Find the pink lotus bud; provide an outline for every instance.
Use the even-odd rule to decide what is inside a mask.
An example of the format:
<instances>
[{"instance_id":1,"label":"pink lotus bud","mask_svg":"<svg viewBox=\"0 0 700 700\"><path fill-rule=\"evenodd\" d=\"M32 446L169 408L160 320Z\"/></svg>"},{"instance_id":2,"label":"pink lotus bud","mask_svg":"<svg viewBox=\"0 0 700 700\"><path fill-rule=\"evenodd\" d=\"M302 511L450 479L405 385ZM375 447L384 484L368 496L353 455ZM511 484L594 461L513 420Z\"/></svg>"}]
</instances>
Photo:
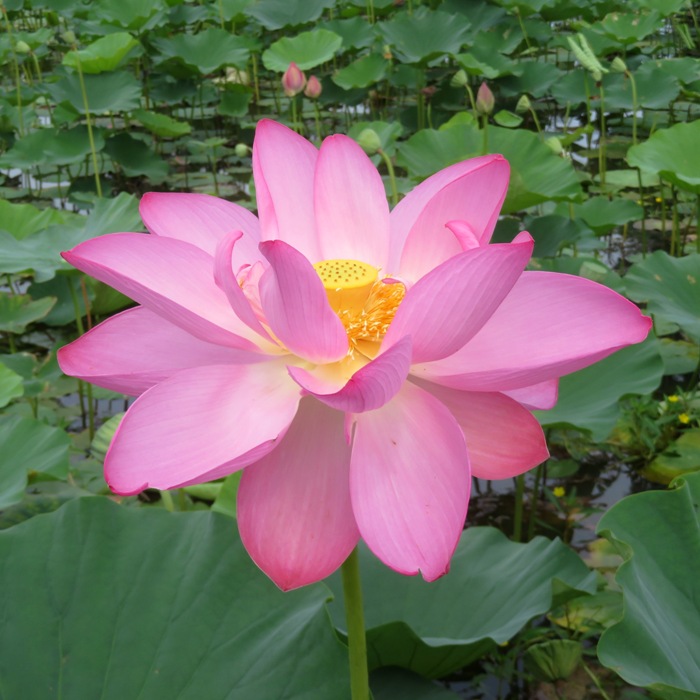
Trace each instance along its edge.
<instances>
[{"instance_id":1,"label":"pink lotus bud","mask_svg":"<svg viewBox=\"0 0 700 700\"><path fill-rule=\"evenodd\" d=\"M302 91L306 83L306 78L304 74L294 62L291 62L288 68L285 72L282 78L282 84L285 94L289 97L293 97Z\"/></svg>"},{"instance_id":2,"label":"pink lotus bud","mask_svg":"<svg viewBox=\"0 0 700 700\"><path fill-rule=\"evenodd\" d=\"M321 83L315 75L309 77L308 81L304 90L304 95L311 99L317 99L321 95L322 89Z\"/></svg>"},{"instance_id":3,"label":"pink lotus bud","mask_svg":"<svg viewBox=\"0 0 700 700\"><path fill-rule=\"evenodd\" d=\"M485 82L482 82L477 93L476 102L476 108L479 113L483 115L488 115L493 112L495 104L495 99L493 94Z\"/></svg>"}]
</instances>

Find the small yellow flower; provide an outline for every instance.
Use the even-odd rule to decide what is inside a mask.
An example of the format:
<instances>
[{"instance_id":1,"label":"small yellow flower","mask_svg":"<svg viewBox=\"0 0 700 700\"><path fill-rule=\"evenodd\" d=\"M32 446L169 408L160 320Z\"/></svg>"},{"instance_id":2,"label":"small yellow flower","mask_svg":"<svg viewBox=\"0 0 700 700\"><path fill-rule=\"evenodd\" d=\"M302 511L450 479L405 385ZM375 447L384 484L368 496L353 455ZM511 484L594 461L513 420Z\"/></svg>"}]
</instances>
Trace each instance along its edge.
<instances>
[{"instance_id":1,"label":"small yellow flower","mask_svg":"<svg viewBox=\"0 0 700 700\"><path fill-rule=\"evenodd\" d=\"M658 197L658 195L655 199L655 202L658 203L662 203L664 201L662 197Z\"/></svg>"},{"instance_id":2,"label":"small yellow flower","mask_svg":"<svg viewBox=\"0 0 700 700\"><path fill-rule=\"evenodd\" d=\"M686 424L690 423L690 416L686 413L680 413L678 417L679 422L683 423L681 424Z\"/></svg>"},{"instance_id":3,"label":"small yellow flower","mask_svg":"<svg viewBox=\"0 0 700 700\"><path fill-rule=\"evenodd\" d=\"M554 487L553 492L554 496L558 498L563 498L561 497L565 496L566 492L565 488L561 486L558 486Z\"/></svg>"},{"instance_id":4,"label":"small yellow flower","mask_svg":"<svg viewBox=\"0 0 700 700\"><path fill-rule=\"evenodd\" d=\"M671 395L667 397L668 402L671 403L676 403L680 400L678 395Z\"/></svg>"}]
</instances>

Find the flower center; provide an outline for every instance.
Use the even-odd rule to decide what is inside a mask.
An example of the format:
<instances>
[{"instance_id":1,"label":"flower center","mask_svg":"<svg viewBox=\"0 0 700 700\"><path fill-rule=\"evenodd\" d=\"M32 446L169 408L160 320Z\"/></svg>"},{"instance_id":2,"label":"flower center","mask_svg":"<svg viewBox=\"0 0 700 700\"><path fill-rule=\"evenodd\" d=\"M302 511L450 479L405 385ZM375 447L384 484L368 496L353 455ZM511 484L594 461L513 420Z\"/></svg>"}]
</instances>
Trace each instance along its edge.
<instances>
[{"instance_id":1,"label":"flower center","mask_svg":"<svg viewBox=\"0 0 700 700\"><path fill-rule=\"evenodd\" d=\"M387 279L379 279L379 269L360 261L345 259L316 262L314 267L322 281L331 306L339 317L347 332L351 355L356 349L370 357L375 355L378 347L371 347L375 343L379 343L384 337L400 303L405 295L405 287L402 283Z\"/></svg>"}]
</instances>

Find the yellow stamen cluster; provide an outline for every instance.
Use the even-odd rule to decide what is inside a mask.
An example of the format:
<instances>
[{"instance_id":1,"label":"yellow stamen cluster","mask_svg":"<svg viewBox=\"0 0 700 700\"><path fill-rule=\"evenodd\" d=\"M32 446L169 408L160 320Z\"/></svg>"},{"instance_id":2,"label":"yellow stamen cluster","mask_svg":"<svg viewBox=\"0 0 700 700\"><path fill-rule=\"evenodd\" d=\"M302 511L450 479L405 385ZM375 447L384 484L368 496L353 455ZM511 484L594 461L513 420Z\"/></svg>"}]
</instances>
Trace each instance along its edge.
<instances>
[{"instance_id":1,"label":"yellow stamen cluster","mask_svg":"<svg viewBox=\"0 0 700 700\"><path fill-rule=\"evenodd\" d=\"M373 354L372 349L366 345L380 342L386 333L405 294L405 287L401 282L388 283L378 279L379 270L362 262L353 260L327 260L315 264L314 267L322 281L332 308L336 311L347 332L351 354L361 345L360 352Z\"/></svg>"}]
</instances>

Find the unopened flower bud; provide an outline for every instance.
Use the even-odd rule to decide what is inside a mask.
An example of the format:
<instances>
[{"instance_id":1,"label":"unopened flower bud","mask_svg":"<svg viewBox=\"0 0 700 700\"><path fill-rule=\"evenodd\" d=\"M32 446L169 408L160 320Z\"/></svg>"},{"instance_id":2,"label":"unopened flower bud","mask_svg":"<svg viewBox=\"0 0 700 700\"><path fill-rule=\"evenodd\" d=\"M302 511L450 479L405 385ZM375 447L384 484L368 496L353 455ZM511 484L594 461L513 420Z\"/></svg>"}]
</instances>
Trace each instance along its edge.
<instances>
[{"instance_id":1,"label":"unopened flower bud","mask_svg":"<svg viewBox=\"0 0 700 700\"><path fill-rule=\"evenodd\" d=\"M291 62L288 68L285 72L282 78L282 84L286 97L293 97L302 91L306 83L306 78L303 72L294 62Z\"/></svg>"},{"instance_id":2,"label":"unopened flower bud","mask_svg":"<svg viewBox=\"0 0 700 700\"><path fill-rule=\"evenodd\" d=\"M70 44L72 45L76 43L76 37L75 33L71 30L67 30L60 35L62 39L66 44Z\"/></svg>"},{"instance_id":3,"label":"unopened flower bud","mask_svg":"<svg viewBox=\"0 0 700 700\"><path fill-rule=\"evenodd\" d=\"M624 61L619 57L615 57L611 64L611 71L621 73L626 73L628 69Z\"/></svg>"},{"instance_id":4,"label":"unopened flower bud","mask_svg":"<svg viewBox=\"0 0 700 700\"><path fill-rule=\"evenodd\" d=\"M359 135L357 139L358 143L368 155L374 155L381 147L381 141L379 136L376 131L370 128L365 128Z\"/></svg>"},{"instance_id":5,"label":"unopened flower bud","mask_svg":"<svg viewBox=\"0 0 700 700\"><path fill-rule=\"evenodd\" d=\"M450 87L463 87L467 84L468 78L466 73L463 69L459 69L452 77L450 81Z\"/></svg>"},{"instance_id":6,"label":"unopened flower bud","mask_svg":"<svg viewBox=\"0 0 700 700\"><path fill-rule=\"evenodd\" d=\"M248 145L244 143L237 143L234 148L235 153L238 158L243 158L249 155L250 149Z\"/></svg>"},{"instance_id":7,"label":"unopened flower bud","mask_svg":"<svg viewBox=\"0 0 700 700\"><path fill-rule=\"evenodd\" d=\"M495 99L493 94L485 82L482 82L477 93L476 102L476 108L479 113L483 115L488 115L493 112L495 105Z\"/></svg>"},{"instance_id":8,"label":"unopened flower bud","mask_svg":"<svg viewBox=\"0 0 700 700\"><path fill-rule=\"evenodd\" d=\"M383 47L383 58L387 60L392 60L393 58L393 54L391 50L391 48L389 44L385 44Z\"/></svg>"},{"instance_id":9,"label":"unopened flower bud","mask_svg":"<svg viewBox=\"0 0 700 700\"><path fill-rule=\"evenodd\" d=\"M544 143L556 154L559 155L564 151L563 146L561 142L558 137L553 136L546 139Z\"/></svg>"},{"instance_id":10,"label":"unopened flower bud","mask_svg":"<svg viewBox=\"0 0 700 700\"><path fill-rule=\"evenodd\" d=\"M20 40L15 43L15 50L17 53L24 54L30 53L31 49L29 45L25 41Z\"/></svg>"},{"instance_id":11,"label":"unopened flower bud","mask_svg":"<svg viewBox=\"0 0 700 700\"><path fill-rule=\"evenodd\" d=\"M523 94L519 99L516 105L515 110L516 113L520 114L528 112L531 110L531 103L527 95Z\"/></svg>"},{"instance_id":12,"label":"unopened flower bud","mask_svg":"<svg viewBox=\"0 0 700 700\"><path fill-rule=\"evenodd\" d=\"M312 75L309 79L304 90L304 95L311 99L318 99L320 96L322 91L322 87L320 82L316 76Z\"/></svg>"}]
</instances>

